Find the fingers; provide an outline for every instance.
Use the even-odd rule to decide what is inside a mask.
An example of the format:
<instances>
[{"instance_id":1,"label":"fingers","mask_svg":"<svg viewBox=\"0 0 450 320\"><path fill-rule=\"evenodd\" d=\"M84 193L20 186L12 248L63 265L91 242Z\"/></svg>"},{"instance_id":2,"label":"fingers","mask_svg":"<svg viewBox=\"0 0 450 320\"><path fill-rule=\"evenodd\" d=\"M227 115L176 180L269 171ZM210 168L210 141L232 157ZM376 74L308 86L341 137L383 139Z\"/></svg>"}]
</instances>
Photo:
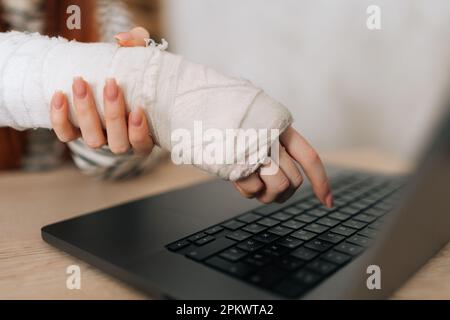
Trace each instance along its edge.
<instances>
[{"instance_id":1,"label":"fingers","mask_svg":"<svg viewBox=\"0 0 450 320\"><path fill-rule=\"evenodd\" d=\"M127 32L123 32L115 35L114 37L117 41L118 45L124 47L131 47L146 46L146 43L145 39L148 39L150 36L149 32L145 29L141 27L136 27Z\"/></svg>"},{"instance_id":2,"label":"fingers","mask_svg":"<svg viewBox=\"0 0 450 320\"><path fill-rule=\"evenodd\" d=\"M128 138L128 132L126 118L126 107L122 91L118 86L114 79L107 79L106 82L103 93L104 105L104 111L106 127L108 145L111 151L116 154L122 154L128 151L130 147L130 144Z\"/></svg>"},{"instance_id":3,"label":"fingers","mask_svg":"<svg viewBox=\"0 0 450 320\"><path fill-rule=\"evenodd\" d=\"M263 181L262 181L257 173L254 173L248 177L245 178L234 182L233 183L235 187L243 197L248 198L253 198L257 196L263 191L265 187Z\"/></svg>"},{"instance_id":4,"label":"fingers","mask_svg":"<svg viewBox=\"0 0 450 320\"><path fill-rule=\"evenodd\" d=\"M296 130L291 127L289 127L280 137L281 144L283 145L290 156L300 164L308 178L311 182L313 190L319 200L328 207L333 207L333 199L329 185L328 178L326 174L325 169L319 156L315 150L310 145Z\"/></svg>"},{"instance_id":5,"label":"fingers","mask_svg":"<svg viewBox=\"0 0 450 320\"><path fill-rule=\"evenodd\" d=\"M78 122L83 139L88 146L92 148L99 148L107 142L103 131L101 122L95 104L90 87L81 77L75 77L72 87L73 93L73 100Z\"/></svg>"},{"instance_id":6,"label":"fingers","mask_svg":"<svg viewBox=\"0 0 450 320\"><path fill-rule=\"evenodd\" d=\"M69 119L69 109L68 105L67 98L62 92L58 91L53 95L51 103L50 119L51 119L52 126L59 140L63 142L68 142L76 139L80 137L80 132L77 128L73 126Z\"/></svg>"},{"instance_id":7,"label":"fingers","mask_svg":"<svg viewBox=\"0 0 450 320\"><path fill-rule=\"evenodd\" d=\"M280 148L280 159L279 167L275 175L259 175L255 173L246 178L233 182L235 187L243 197L250 198L257 197L262 203L269 203L274 201L279 202L283 202L290 198L295 191L299 188L303 181L302 175L293 160L283 148ZM276 165L274 162L272 165Z\"/></svg>"},{"instance_id":8,"label":"fingers","mask_svg":"<svg viewBox=\"0 0 450 320\"><path fill-rule=\"evenodd\" d=\"M265 183L265 187L264 191L256 198L260 201L267 204L277 200L283 194L290 188L290 182L282 170L276 170L276 173L271 175L260 175L261 180ZM272 166L276 164L272 160Z\"/></svg>"},{"instance_id":9,"label":"fingers","mask_svg":"<svg viewBox=\"0 0 450 320\"><path fill-rule=\"evenodd\" d=\"M150 135L148 123L145 114L141 108L137 108L131 112L128 119L128 132L129 140L132 146L135 153L142 155L146 155L150 154L154 146L154 142Z\"/></svg>"},{"instance_id":10,"label":"fingers","mask_svg":"<svg viewBox=\"0 0 450 320\"><path fill-rule=\"evenodd\" d=\"M283 202L290 198L301 185L303 181L302 175L298 167L296 166L294 161L289 155L283 147L281 147L280 150L279 166L290 183L290 185L285 192L279 195L276 201L279 202Z\"/></svg>"}]
</instances>

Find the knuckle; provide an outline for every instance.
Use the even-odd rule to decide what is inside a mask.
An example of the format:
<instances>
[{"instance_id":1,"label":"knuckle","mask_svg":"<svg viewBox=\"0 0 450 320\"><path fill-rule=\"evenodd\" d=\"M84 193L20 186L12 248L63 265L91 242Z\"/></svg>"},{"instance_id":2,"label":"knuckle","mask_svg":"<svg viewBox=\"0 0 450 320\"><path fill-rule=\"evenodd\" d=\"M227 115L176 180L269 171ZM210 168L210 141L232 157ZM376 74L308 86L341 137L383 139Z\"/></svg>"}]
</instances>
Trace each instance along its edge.
<instances>
[{"instance_id":1,"label":"knuckle","mask_svg":"<svg viewBox=\"0 0 450 320\"><path fill-rule=\"evenodd\" d=\"M64 143L65 143L75 140L76 138L71 136L62 134L62 135L60 134L58 135L57 135L59 140Z\"/></svg>"},{"instance_id":2,"label":"knuckle","mask_svg":"<svg viewBox=\"0 0 450 320\"><path fill-rule=\"evenodd\" d=\"M118 155L120 154L124 154L128 152L129 150L129 146L125 145L119 145L117 146L111 146L110 148L113 153Z\"/></svg>"},{"instance_id":3,"label":"knuckle","mask_svg":"<svg viewBox=\"0 0 450 320\"><path fill-rule=\"evenodd\" d=\"M93 140L85 141L86 145L91 148L93 149L97 149L101 148L104 144L104 141L103 141L99 139L97 140Z\"/></svg>"},{"instance_id":4,"label":"knuckle","mask_svg":"<svg viewBox=\"0 0 450 320\"><path fill-rule=\"evenodd\" d=\"M251 184L248 188L248 192L251 194L257 194L261 192L264 188L264 186L262 182L256 182L258 183Z\"/></svg>"},{"instance_id":5,"label":"knuckle","mask_svg":"<svg viewBox=\"0 0 450 320\"><path fill-rule=\"evenodd\" d=\"M249 199L255 198L254 197L254 195L244 192L241 192L241 195L246 198Z\"/></svg>"},{"instance_id":6,"label":"knuckle","mask_svg":"<svg viewBox=\"0 0 450 320\"><path fill-rule=\"evenodd\" d=\"M290 184L289 180L285 177L282 177L275 187L275 191L278 193L282 193L283 192L289 188Z\"/></svg>"},{"instance_id":7,"label":"knuckle","mask_svg":"<svg viewBox=\"0 0 450 320\"><path fill-rule=\"evenodd\" d=\"M129 138L131 143L134 145L143 146L151 145L147 136L143 134L131 134Z\"/></svg>"},{"instance_id":8,"label":"knuckle","mask_svg":"<svg viewBox=\"0 0 450 320\"><path fill-rule=\"evenodd\" d=\"M77 104L75 104L76 115L80 118L90 117L91 111L92 110L89 104L81 103Z\"/></svg>"},{"instance_id":9,"label":"knuckle","mask_svg":"<svg viewBox=\"0 0 450 320\"><path fill-rule=\"evenodd\" d=\"M293 177L292 178L292 186L296 189L297 189L301 186L303 182L303 178L301 174L299 173Z\"/></svg>"},{"instance_id":10,"label":"knuckle","mask_svg":"<svg viewBox=\"0 0 450 320\"><path fill-rule=\"evenodd\" d=\"M51 113L51 117L50 118L52 125L55 129L61 130L68 121L66 118L60 116L53 113Z\"/></svg>"},{"instance_id":11,"label":"knuckle","mask_svg":"<svg viewBox=\"0 0 450 320\"><path fill-rule=\"evenodd\" d=\"M123 112L119 110L109 110L109 108L108 107L105 111L105 120L109 122L114 122L120 120L125 120L125 116Z\"/></svg>"}]
</instances>

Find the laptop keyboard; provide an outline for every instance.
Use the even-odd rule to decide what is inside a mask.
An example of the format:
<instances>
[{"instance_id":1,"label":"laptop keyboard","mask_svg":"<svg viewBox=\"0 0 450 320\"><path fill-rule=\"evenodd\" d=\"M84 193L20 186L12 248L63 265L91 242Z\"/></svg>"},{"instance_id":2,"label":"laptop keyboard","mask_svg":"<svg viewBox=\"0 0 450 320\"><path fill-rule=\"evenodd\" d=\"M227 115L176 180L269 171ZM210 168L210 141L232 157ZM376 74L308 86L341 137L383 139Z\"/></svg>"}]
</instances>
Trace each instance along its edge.
<instances>
[{"instance_id":1,"label":"laptop keyboard","mask_svg":"<svg viewBox=\"0 0 450 320\"><path fill-rule=\"evenodd\" d=\"M334 199L334 207L329 209L320 204L312 193L306 194L301 200L280 209L280 205L266 205L240 215L167 245L168 250L184 255L188 258L286 298L298 298L362 253L372 243L385 219L385 215L391 211L402 185L400 179L359 174L346 174L336 178L332 183Z\"/></svg>"}]
</instances>

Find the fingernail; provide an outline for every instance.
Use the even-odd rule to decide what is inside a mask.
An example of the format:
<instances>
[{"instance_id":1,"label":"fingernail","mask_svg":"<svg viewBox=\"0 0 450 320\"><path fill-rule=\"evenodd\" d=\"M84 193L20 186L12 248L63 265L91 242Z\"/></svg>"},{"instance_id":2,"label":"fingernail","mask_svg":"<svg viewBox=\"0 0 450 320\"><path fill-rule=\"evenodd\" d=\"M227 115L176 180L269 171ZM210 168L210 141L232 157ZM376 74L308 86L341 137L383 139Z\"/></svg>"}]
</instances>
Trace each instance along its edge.
<instances>
[{"instance_id":1,"label":"fingernail","mask_svg":"<svg viewBox=\"0 0 450 320\"><path fill-rule=\"evenodd\" d=\"M330 191L325 199L326 206L329 208L332 208L333 206L333 196Z\"/></svg>"},{"instance_id":2,"label":"fingernail","mask_svg":"<svg viewBox=\"0 0 450 320\"><path fill-rule=\"evenodd\" d=\"M85 98L87 94L87 87L85 82L83 78L81 77L75 77L73 81L73 91L76 96L81 99Z\"/></svg>"},{"instance_id":3,"label":"fingernail","mask_svg":"<svg viewBox=\"0 0 450 320\"><path fill-rule=\"evenodd\" d=\"M138 127L142 124L143 118L141 112L140 112L137 110L133 111L132 111L130 115L130 121L132 125Z\"/></svg>"},{"instance_id":4,"label":"fingernail","mask_svg":"<svg viewBox=\"0 0 450 320\"><path fill-rule=\"evenodd\" d=\"M115 35L114 36L115 39L119 41L130 40L132 39L132 35L128 32L123 32L119 33Z\"/></svg>"},{"instance_id":5,"label":"fingernail","mask_svg":"<svg viewBox=\"0 0 450 320\"><path fill-rule=\"evenodd\" d=\"M118 95L118 87L116 82L115 79L111 78L109 78L106 80L105 89L105 95L109 101L114 101L117 99Z\"/></svg>"},{"instance_id":6,"label":"fingernail","mask_svg":"<svg viewBox=\"0 0 450 320\"><path fill-rule=\"evenodd\" d=\"M129 33L135 38L138 38L145 39L150 37L150 35L148 31L145 28L141 27L136 27L129 31Z\"/></svg>"},{"instance_id":7,"label":"fingernail","mask_svg":"<svg viewBox=\"0 0 450 320\"><path fill-rule=\"evenodd\" d=\"M56 91L53 97L52 105L54 109L59 110L63 107L64 97L63 93L60 91Z\"/></svg>"}]
</instances>

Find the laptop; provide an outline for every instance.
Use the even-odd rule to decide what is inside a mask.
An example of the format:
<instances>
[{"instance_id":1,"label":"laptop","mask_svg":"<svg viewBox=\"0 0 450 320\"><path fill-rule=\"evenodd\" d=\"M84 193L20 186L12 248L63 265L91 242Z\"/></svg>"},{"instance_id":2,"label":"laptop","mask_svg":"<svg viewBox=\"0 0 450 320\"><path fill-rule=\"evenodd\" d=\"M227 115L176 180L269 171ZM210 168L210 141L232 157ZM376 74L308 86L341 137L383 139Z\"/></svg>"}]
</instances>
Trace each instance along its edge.
<instances>
[{"instance_id":1,"label":"laptop","mask_svg":"<svg viewBox=\"0 0 450 320\"><path fill-rule=\"evenodd\" d=\"M437 129L415 173L409 176L382 175L329 168L335 205L332 209L327 209L314 198L310 186L306 185L285 203L262 205L255 200L244 199L225 181L217 180L119 205L42 227L42 238L48 243L149 294L152 298L185 299L370 299L387 298L429 259L450 241L450 112Z\"/></svg>"}]
</instances>

